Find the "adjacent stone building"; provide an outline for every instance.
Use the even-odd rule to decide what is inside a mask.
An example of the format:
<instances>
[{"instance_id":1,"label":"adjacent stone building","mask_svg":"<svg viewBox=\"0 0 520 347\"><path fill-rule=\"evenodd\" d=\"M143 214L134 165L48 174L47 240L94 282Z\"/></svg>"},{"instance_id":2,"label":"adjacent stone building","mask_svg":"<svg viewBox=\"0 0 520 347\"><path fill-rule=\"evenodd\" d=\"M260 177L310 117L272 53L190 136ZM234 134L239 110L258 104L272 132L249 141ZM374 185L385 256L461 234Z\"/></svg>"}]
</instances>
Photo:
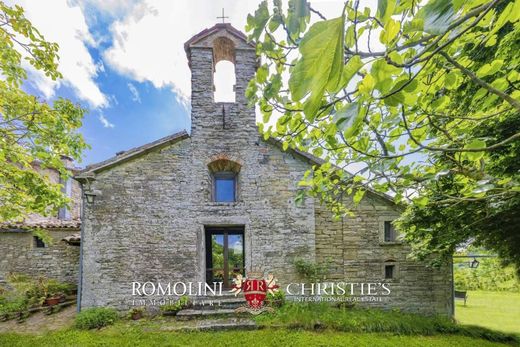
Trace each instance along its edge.
<instances>
[{"instance_id":1,"label":"adjacent stone building","mask_svg":"<svg viewBox=\"0 0 520 347\"><path fill-rule=\"evenodd\" d=\"M79 259L79 244L81 197L81 188L79 183L71 178L63 182L57 170L40 168L39 163L33 163L34 167L44 175L48 176L51 182L62 184L63 191L72 201L68 208L62 207L55 216L43 217L35 214L31 215L21 222L11 222L0 224L0 282L5 281L10 273L21 273L36 277L41 276L71 283L77 283L78 279ZM32 233L36 229L42 229L53 238L51 243L47 243ZM78 171L73 165L72 159L63 157L67 167L74 173Z\"/></svg>"},{"instance_id":2,"label":"adjacent stone building","mask_svg":"<svg viewBox=\"0 0 520 347\"><path fill-rule=\"evenodd\" d=\"M369 193L358 208L355 217L335 221L328 210L310 197L300 206L295 203L298 182L312 165L321 163L319 159L294 150L283 151L274 140L264 141L259 135L255 122L255 111L245 100L245 90L258 65L255 47L247 41L243 34L228 24L218 24L193 37L185 45L192 76L191 114L192 124L191 133L180 132L143 146L119 154L115 157L88 167L75 177L94 201L85 204L82 231L82 262L80 280L80 307L109 306L126 309L132 297L132 282L205 282L222 281L227 288L235 275L257 268L275 274L281 286L302 280L294 265L296 259L326 264L330 270L327 279L335 281L389 283L393 293L384 301L373 305L425 313L450 314L452 310L452 281L450 268L434 269L427 267L426 263L408 260L409 247L399 241L390 222L399 215L398 209L387 197ZM235 68L235 102L221 103L214 101L214 73L216 64L223 60L231 61Z\"/></svg>"}]
</instances>

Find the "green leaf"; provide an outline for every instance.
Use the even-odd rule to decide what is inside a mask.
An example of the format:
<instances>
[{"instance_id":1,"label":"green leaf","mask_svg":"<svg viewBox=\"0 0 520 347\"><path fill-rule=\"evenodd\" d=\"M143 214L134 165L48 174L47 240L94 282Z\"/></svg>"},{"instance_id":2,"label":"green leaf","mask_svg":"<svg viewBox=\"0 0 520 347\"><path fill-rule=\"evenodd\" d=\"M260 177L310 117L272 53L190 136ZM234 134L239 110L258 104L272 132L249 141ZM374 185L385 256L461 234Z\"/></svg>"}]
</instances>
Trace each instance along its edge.
<instances>
[{"instance_id":1,"label":"green leaf","mask_svg":"<svg viewBox=\"0 0 520 347\"><path fill-rule=\"evenodd\" d=\"M369 96L374 88L375 84L375 81L371 74L367 74L363 79L358 85L359 92L364 95Z\"/></svg>"},{"instance_id":2,"label":"green leaf","mask_svg":"<svg viewBox=\"0 0 520 347\"><path fill-rule=\"evenodd\" d=\"M267 1L263 0L259 5L257 10L255 11L254 16L248 14L247 21L247 26L246 28L249 32L252 28L253 32L251 35L254 39L258 40L266 25L269 19L269 13L267 3Z\"/></svg>"},{"instance_id":3,"label":"green leaf","mask_svg":"<svg viewBox=\"0 0 520 347\"><path fill-rule=\"evenodd\" d=\"M345 44L347 48L352 48L355 44L356 43L355 36L355 29L354 25L352 25L348 27L345 34Z\"/></svg>"},{"instance_id":4,"label":"green leaf","mask_svg":"<svg viewBox=\"0 0 520 347\"><path fill-rule=\"evenodd\" d=\"M361 124L362 118L360 115L358 103L352 103L346 105L339 110L338 110L333 119L335 123L337 128L344 133L347 138L351 136L358 129L360 124Z\"/></svg>"},{"instance_id":5,"label":"green leaf","mask_svg":"<svg viewBox=\"0 0 520 347\"><path fill-rule=\"evenodd\" d=\"M359 70L364 64L359 56L356 55L351 58L344 66L341 77L340 82L336 91L335 92L347 86L350 81Z\"/></svg>"},{"instance_id":6,"label":"green leaf","mask_svg":"<svg viewBox=\"0 0 520 347\"><path fill-rule=\"evenodd\" d=\"M357 189L353 197L353 201L355 204L359 204L361 201L365 193L365 190L359 189Z\"/></svg>"},{"instance_id":7,"label":"green leaf","mask_svg":"<svg viewBox=\"0 0 520 347\"><path fill-rule=\"evenodd\" d=\"M413 202L417 205L421 207L425 207L428 204L429 200L427 197L423 196L421 197L419 197L413 200Z\"/></svg>"},{"instance_id":8,"label":"green leaf","mask_svg":"<svg viewBox=\"0 0 520 347\"><path fill-rule=\"evenodd\" d=\"M483 140L475 139L472 141L463 148L468 149L484 149L486 148L486 144ZM472 161L476 161L481 159L483 157L484 153L483 151L478 151L480 152L464 152L464 156L468 159Z\"/></svg>"},{"instance_id":9,"label":"green leaf","mask_svg":"<svg viewBox=\"0 0 520 347\"><path fill-rule=\"evenodd\" d=\"M418 12L417 17L424 19L424 30L429 33L434 34L438 34L442 33L446 30L456 17L452 1L450 0L433 0L429 2Z\"/></svg>"},{"instance_id":10,"label":"green leaf","mask_svg":"<svg viewBox=\"0 0 520 347\"><path fill-rule=\"evenodd\" d=\"M256 76L258 83L263 83L266 81L268 74L268 66L265 64L259 67L257 71Z\"/></svg>"},{"instance_id":11,"label":"green leaf","mask_svg":"<svg viewBox=\"0 0 520 347\"><path fill-rule=\"evenodd\" d=\"M396 39L398 34L400 30L400 23L392 19L390 19L385 25L384 30L381 32L380 37L380 41L385 44L388 44L392 42Z\"/></svg>"},{"instance_id":12,"label":"green leaf","mask_svg":"<svg viewBox=\"0 0 520 347\"><path fill-rule=\"evenodd\" d=\"M289 3L288 15L287 24L287 29L292 36L296 36L296 35L304 30L310 16L310 10L308 2L305 0L290 0Z\"/></svg>"},{"instance_id":13,"label":"green leaf","mask_svg":"<svg viewBox=\"0 0 520 347\"><path fill-rule=\"evenodd\" d=\"M387 1L389 0L378 0L378 6L376 16L379 19L385 24L386 24L387 20L391 17L395 9L397 2L393 0Z\"/></svg>"},{"instance_id":14,"label":"green leaf","mask_svg":"<svg viewBox=\"0 0 520 347\"><path fill-rule=\"evenodd\" d=\"M289 88L294 99L301 100L310 93L310 95L304 106L304 112L307 118L314 119L315 115L321 104L321 100L325 91L337 90L336 89L341 79L343 67L343 54L344 16L335 19L319 22L314 24L305 35L300 45L301 58L297 63L292 72L289 81Z\"/></svg>"},{"instance_id":15,"label":"green leaf","mask_svg":"<svg viewBox=\"0 0 520 347\"><path fill-rule=\"evenodd\" d=\"M495 60L490 63L483 65L476 73L477 77L481 78L490 75L492 75L499 71L500 69L503 65L503 60Z\"/></svg>"}]
</instances>

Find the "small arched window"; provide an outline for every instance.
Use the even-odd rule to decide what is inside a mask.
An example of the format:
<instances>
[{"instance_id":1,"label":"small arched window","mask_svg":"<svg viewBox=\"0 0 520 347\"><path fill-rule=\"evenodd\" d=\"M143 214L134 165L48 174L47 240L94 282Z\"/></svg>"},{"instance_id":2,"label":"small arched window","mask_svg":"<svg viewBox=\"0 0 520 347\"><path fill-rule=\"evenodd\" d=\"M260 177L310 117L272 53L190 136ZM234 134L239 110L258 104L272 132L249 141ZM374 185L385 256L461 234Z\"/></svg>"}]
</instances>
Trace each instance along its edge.
<instances>
[{"instance_id":1,"label":"small arched window","mask_svg":"<svg viewBox=\"0 0 520 347\"><path fill-rule=\"evenodd\" d=\"M214 92L214 102L235 102L235 93L234 89L235 81L235 68L234 64L228 61L223 60L219 62L215 65L214 82L215 91Z\"/></svg>"},{"instance_id":2,"label":"small arched window","mask_svg":"<svg viewBox=\"0 0 520 347\"><path fill-rule=\"evenodd\" d=\"M234 87L236 82L235 67L235 46L232 40L226 37L218 37L213 44L213 50L214 72L213 78L214 88L214 102L235 102L235 94Z\"/></svg>"},{"instance_id":3,"label":"small arched window","mask_svg":"<svg viewBox=\"0 0 520 347\"><path fill-rule=\"evenodd\" d=\"M238 193L237 194L238 180L238 176L241 166L237 163L233 161L225 159L219 159L209 163L208 168L212 177L212 200L216 202L232 202L237 201Z\"/></svg>"}]
</instances>

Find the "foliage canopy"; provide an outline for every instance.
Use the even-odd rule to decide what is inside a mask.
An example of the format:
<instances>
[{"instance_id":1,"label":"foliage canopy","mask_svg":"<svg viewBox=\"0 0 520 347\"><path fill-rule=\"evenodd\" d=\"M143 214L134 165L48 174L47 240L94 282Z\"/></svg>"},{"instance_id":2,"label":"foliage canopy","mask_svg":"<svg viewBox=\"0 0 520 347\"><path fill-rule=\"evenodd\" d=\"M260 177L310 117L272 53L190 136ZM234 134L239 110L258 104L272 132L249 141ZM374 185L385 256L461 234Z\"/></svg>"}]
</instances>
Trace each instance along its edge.
<instances>
[{"instance_id":1,"label":"foliage canopy","mask_svg":"<svg viewBox=\"0 0 520 347\"><path fill-rule=\"evenodd\" d=\"M45 41L41 33L36 29L24 15L24 10L19 6L10 7L0 1L0 73L2 77L0 81L0 221L18 220L32 213L47 215L54 212L68 201L61 191L61 186L39 172L36 167L57 169L63 177L70 176L61 157L66 156L79 160L82 152L87 146L77 129L81 126L85 110L71 101L59 98L50 104L41 100L23 90L22 86L28 79L28 69L38 70L44 73L46 77L56 81L62 77L58 69L58 44Z\"/></svg>"},{"instance_id":2,"label":"foliage canopy","mask_svg":"<svg viewBox=\"0 0 520 347\"><path fill-rule=\"evenodd\" d=\"M520 234L514 225L502 232L497 218L513 218L519 211L520 182L517 157L520 132L518 117L520 110L520 82L518 45L520 32L520 0L433 0L420 2L379 0L377 9L361 8L359 0L347 0L337 18L327 18L305 0L290 0L286 9L279 0L261 2L255 13L248 16L249 37L256 42L262 63L246 92L251 102L259 105L264 120L259 126L265 138L274 137L283 141L284 148L293 147L323 158L328 163L313 168L301 183L312 194L331 206L337 215L349 214L347 199L359 203L367 189L389 194L407 209L400 223L418 256L424 257L433 252L447 259L462 241L473 240L499 253L506 262L515 262L520 268ZM475 229L472 223L480 219L485 222Z\"/></svg>"}]
</instances>

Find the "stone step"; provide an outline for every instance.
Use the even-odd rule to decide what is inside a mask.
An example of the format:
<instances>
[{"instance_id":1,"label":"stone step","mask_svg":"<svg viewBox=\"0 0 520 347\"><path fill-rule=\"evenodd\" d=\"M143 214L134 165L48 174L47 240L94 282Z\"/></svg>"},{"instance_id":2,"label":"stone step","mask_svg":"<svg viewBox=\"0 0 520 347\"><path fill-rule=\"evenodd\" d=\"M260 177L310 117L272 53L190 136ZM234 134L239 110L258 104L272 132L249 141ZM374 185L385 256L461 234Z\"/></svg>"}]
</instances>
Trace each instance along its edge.
<instances>
[{"instance_id":1,"label":"stone step","mask_svg":"<svg viewBox=\"0 0 520 347\"><path fill-rule=\"evenodd\" d=\"M236 316L235 309L226 309L222 308L214 309L198 309L194 308L192 309L185 309L178 312L176 316L177 320L187 320L205 318L209 317L230 316Z\"/></svg>"},{"instance_id":2,"label":"stone step","mask_svg":"<svg viewBox=\"0 0 520 347\"><path fill-rule=\"evenodd\" d=\"M235 317L231 318L207 318L202 320L194 321L188 321L183 325L177 325L173 326L165 324L161 325L160 330L163 331L208 331L231 330L249 330L258 329L257 324L253 320L246 318L242 318Z\"/></svg>"},{"instance_id":3,"label":"stone step","mask_svg":"<svg viewBox=\"0 0 520 347\"><path fill-rule=\"evenodd\" d=\"M254 321L250 319L238 318L229 318L231 319L219 320L212 320L210 319L199 321L196 327L197 330L208 331L233 330L251 330L258 329L257 325Z\"/></svg>"},{"instance_id":4,"label":"stone step","mask_svg":"<svg viewBox=\"0 0 520 347\"><path fill-rule=\"evenodd\" d=\"M212 310L221 308L224 309L233 309L237 308L246 304L245 298L237 297L229 297L225 298L221 297L205 297L193 301L193 309L201 309Z\"/></svg>"}]
</instances>

